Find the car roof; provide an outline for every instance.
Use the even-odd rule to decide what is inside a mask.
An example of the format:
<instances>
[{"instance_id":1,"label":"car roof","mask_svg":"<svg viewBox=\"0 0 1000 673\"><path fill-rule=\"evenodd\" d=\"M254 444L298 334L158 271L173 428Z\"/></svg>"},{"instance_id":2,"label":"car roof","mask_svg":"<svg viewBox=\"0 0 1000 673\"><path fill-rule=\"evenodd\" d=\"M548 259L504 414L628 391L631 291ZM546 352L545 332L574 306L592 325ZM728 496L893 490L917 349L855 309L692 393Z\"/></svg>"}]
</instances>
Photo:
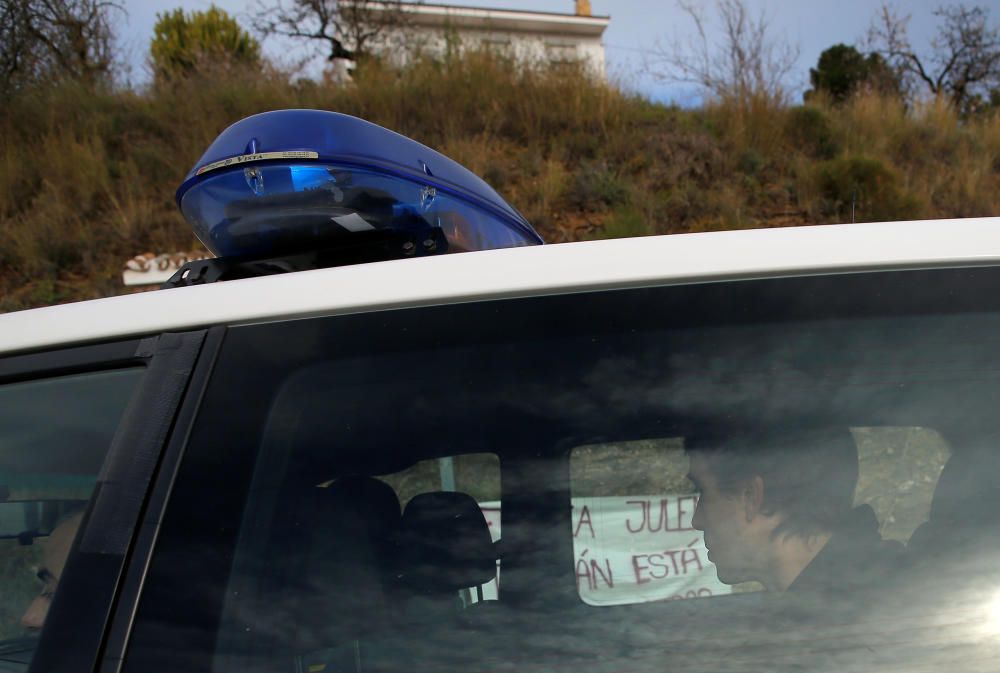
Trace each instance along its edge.
<instances>
[{"instance_id":1,"label":"car roof","mask_svg":"<svg viewBox=\"0 0 1000 673\"><path fill-rule=\"evenodd\" d=\"M725 231L547 245L390 261L308 271L121 296L29 310L0 315L0 354L223 324L229 325L498 298L523 297L591 290L738 279L868 271L1000 264L1000 217Z\"/></svg>"}]
</instances>

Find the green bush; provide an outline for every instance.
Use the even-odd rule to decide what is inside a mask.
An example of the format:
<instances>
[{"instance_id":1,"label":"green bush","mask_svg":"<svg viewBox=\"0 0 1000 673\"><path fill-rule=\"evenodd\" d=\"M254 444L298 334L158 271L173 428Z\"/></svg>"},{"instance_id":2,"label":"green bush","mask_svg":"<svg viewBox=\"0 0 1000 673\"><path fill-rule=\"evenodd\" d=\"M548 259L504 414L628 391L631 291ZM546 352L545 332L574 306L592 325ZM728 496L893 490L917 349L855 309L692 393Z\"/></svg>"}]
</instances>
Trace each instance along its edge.
<instances>
[{"instance_id":1,"label":"green bush","mask_svg":"<svg viewBox=\"0 0 1000 673\"><path fill-rule=\"evenodd\" d=\"M600 238L604 239L625 238L652 235L654 231L651 223L640 211L630 206L622 206L615 209L602 226Z\"/></svg>"},{"instance_id":2,"label":"green bush","mask_svg":"<svg viewBox=\"0 0 1000 673\"><path fill-rule=\"evenodd\" d=\"M792 150L806 153L811 156L823 159L832 159L839 151L838 143L835 138L832 126L827 112L816 106L807 105L791 108L788 112L785 128L786 137Z\"/></svg>"},{"instance_id":3,"label":"green bush","mask_svg":"<svg viewBox=\"0 0 1000 673\"><path fill-rule=\"evenodd\" d=\"M815 167L816 180L822 199L822 211L824 215L833 216L840 222L851 221L852 217L856 221L880 221L913 219L916 215L918 208L917 200L899 186L896 174L879 159L853 155L823 162Z\"/></svg>"},{"instance_id":4,"label":"green bush","mask_svg":"<svg viewBox=\"0 0 1000 673\"><path fill-rule=\"evenodd\" d=\"M161 79L187 75L199 69L224 69L235 65L251 67L260 67L260 44L239 26L237 21L227 13L213 5L207 11L195 11L188 14L181 9L158 14L150 49L150 54L156 76Z\"/></svg>"},{"instance_id":5,"label":"green bush","mask_svg":"<svg viewBox=\"0 0 1000 673\"><path fill-rule=\"evenodd\" d=\"M575 172L567 198L571 206L584 211L595 212L625 204L629 197L628 188L618 176L603 162L586 162Z\"/></svg>"},{"instance_id":6,"label":"green bush","mask_svg":"<svg viewBox=\"0 0 1000 673\"><path fill-rule=\"evenodd\" d=\"M768 165L767 159L759 152L752 148L748 148L739 155L736 166L738 171L749 177L757 177Z\"/></svg>"}]
</instances>

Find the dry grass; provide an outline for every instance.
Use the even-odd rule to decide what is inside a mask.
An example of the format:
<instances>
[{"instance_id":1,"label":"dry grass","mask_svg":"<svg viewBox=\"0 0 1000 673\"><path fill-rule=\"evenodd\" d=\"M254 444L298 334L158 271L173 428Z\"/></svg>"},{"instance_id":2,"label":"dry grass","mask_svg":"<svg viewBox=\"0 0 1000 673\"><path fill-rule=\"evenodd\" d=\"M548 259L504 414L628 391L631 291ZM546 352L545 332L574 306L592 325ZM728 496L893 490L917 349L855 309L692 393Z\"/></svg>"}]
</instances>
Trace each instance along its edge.
<instances>
[{"instance_id":1,"label":"dry grass","mask_svg":"<svg viewBox=\"0 0 1000 673\"><path fill-rule=\"evenodd\" d=\"M372 62L361 65L354 85L290 83L283 72L224 69L166 83L148 91L95 92L71 85L30 92L0 106L0 311L118 293L121 264L137 252L189 249L197 245L173 204L173 190L218 132L242 117L266 110L294 107L327 109L356 115L411 136L451 156L485 178L551 241L842 221L864 220L970 216L1000 214L1000 115L963 121L944 103L936 102L911 109L895 100L867 94L838 108L822 100L802 108L766 98L716 101L699 110L684 110L655 104L590 80L578 70L523 68L494 54L476 53L443 62L422 60L400 73Z\"/></svg>"}]
</instances>

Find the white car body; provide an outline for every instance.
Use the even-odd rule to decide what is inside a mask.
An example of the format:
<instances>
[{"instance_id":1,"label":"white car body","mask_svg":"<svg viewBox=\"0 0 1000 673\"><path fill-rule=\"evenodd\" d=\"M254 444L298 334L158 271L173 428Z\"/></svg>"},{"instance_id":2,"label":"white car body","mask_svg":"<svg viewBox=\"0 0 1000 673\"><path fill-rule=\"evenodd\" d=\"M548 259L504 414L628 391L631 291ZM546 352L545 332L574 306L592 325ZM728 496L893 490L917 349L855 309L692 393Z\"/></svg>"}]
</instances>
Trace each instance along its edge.
<instances>
[{"instance_id":1,"label":"white car body","mask_svg":"<svg viewBox=\"0 0 1000 673\"><path fill-rule=\"evenodd\" d=\"M0 353L10 353L152 333L214 325L232 325L497 298L524 297L592 290L756 278L885 270L1000 265L1000 217L820 226L701 233L561 244L419 258L310 271L129 295L23 311L0 316Z\"/></svg>"}]
</instances>

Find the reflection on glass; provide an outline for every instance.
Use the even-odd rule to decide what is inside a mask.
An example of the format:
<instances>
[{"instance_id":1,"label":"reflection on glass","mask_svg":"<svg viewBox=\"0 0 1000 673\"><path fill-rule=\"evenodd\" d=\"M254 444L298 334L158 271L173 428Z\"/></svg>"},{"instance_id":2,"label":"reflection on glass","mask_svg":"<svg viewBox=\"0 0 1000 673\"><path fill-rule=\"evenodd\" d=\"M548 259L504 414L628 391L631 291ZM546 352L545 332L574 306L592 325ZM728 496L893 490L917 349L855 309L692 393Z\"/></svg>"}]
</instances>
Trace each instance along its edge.
<instances>
[{"instance_id":1,"label":"reflection on glass","mask_svg":"<svg viewBox=\"0 0 1000 673\"><path fill-rule=\"evenodd\" d=\"M26 666L32 657L38 633L44 624L84 511L91 496L99 472L123 412L143 370L138 368L49 378L0 386L0 640L0 662Z\"/></svg>"}]
</instances>

